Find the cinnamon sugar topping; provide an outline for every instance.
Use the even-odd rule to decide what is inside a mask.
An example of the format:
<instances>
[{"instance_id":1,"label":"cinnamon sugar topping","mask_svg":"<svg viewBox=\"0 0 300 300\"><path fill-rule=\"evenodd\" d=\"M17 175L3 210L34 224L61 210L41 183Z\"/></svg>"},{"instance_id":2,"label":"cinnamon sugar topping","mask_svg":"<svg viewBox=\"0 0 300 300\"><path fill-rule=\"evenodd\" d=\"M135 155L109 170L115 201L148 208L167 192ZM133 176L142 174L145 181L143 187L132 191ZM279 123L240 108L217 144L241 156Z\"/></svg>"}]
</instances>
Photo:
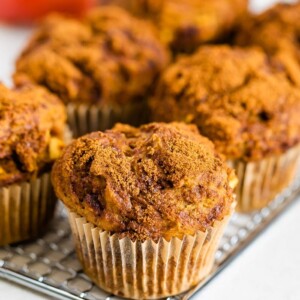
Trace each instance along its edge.
<instances>
[{"instance_id":1,"label":"cinnamon sugar topping","mask_svg":"<svg viewBox=\"0 0 300 300\"><path fill-rule=\"evenodd\" d=\"M0 186L17 182L35 176L51 163L59 156L64 145L63 140L66 118L66 114L62 103L55 97L42 88L32 87L25 87L21 89L11 90L0 84Z\"/></svg>"},{"instance_id":2,"label":"cinnamon sugar topping","mask_svg":"<svg viewBox=\"0 0 300 300\"><path fill-rule=\"evenodd\" d=\"M28 82L33 82L44 86L52 92L58 95L66 103L77 103L100 104L104 102L123 103L140 100L148 92L157 76L167 63L168 57L167 52L157 37L154 27L149 23L136 19L117 7L102 7L91 11L82 21L55 15L49 16L36 31L28 45L17 62L14 78L16 85L22 85Z\"/></svg>"},{"instance_id":3,"label":"cinnamon sugar topping","mask_svg":"<svg viewBox=\"0 0 300 300\"><path fill-rule=\"evenodd\" d=\"M217 150L224 154L230 159L255 160L271 155L282 153L300 141L300 91L293 85L284 71L277 68L277 62L270 59L261 51L257 49L247 49L231 48L227 46L208 46L199 49L193 56L180 59L166 70L162 77L155 96L151 101L151 106L156 121L182 121L196 124L201 132L215 143Z\"/></svg>"},{"instance_id":4,"label":"cinnamon sugar topping","mask_svg":"<svg viewBox=\"0 0 300 300\"><path fill-rule=\"evenodd\" d=\"M105 230L135 239L144 240L148 238L158 240L161 236L169 240L172 236L181 238L185 234L193 234L199 230L205 231L207 227L212 225L215 220L220 220L228 214L233 200L233 188L235 177L232 172L215 152L212 143L198 134L196 127L177 123L170 124L158 123L154 123L138 128L118 124L111 130L104 132L96 132L82 137L73 142L66 150L63 156L55 164L52 178L57 195L69 208L86 217L88 221Z\"/></svg>"}]
</instances>

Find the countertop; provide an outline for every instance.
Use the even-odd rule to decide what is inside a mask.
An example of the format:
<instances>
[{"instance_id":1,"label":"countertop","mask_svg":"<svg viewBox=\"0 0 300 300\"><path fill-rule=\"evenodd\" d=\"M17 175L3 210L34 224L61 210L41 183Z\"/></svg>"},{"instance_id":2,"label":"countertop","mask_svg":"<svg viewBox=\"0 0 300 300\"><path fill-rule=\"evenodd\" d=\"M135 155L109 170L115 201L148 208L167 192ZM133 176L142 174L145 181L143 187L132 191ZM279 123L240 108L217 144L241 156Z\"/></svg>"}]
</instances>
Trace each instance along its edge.
<instances>
[{"instance_id":1,"label":"countertop","mask_svg":"<svg viewBox=\"0 0 300 300\"><path fill-rule=\"evenodd\" d=\"M226 300L258 300L262 299L283 300L300 300L300 200L298 199L288 210L257 239L220 274L211 282L196 296L192 299L211 300L215 300L219 299ZM11 85L10 77L13 71L15 59L30 33L30 29L11 27L0 25L0 80L6 84ZM23 300L29 299L31 300L52 299L24 288L4 280L0 280L0 300L4 299ZM265 8L273 2L272 0L256 0L251 3L251 8L257 11Z\"/></svg>"}]
</instances>

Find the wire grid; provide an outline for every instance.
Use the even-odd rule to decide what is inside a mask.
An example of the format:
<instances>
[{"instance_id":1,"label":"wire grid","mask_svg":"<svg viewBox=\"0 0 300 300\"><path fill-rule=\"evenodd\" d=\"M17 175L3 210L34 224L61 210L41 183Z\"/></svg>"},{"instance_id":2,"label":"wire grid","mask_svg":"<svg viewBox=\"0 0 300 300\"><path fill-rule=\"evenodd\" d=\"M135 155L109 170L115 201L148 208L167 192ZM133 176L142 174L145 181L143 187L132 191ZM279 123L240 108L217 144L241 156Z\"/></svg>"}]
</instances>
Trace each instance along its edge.
<instances>
[{"instance_id":1,"label":"wire grid","mask_svg":"<svg viewBox=\"0 0 300 300\"><path fill-rule=\"evenodd\" d=\"M59 209L47 233L41 238L33 242L24 243L16 246L8 246L0 248L0 276L52 296L58 299L77 299L100 300L123 299L107 293L96 286L90 280L83 272L80 264L76 257L70 229L66 215L61 203ZM170 299L188 299L197 292L218 273L252 241L259 233L263 231L272 220L283 211L285 207L295 199L300 193L300 177L267 207L258 212L250 214L241 214L235 213L226 229L218 250L216 254L215 265L211 274L206 280L190 291L181 295L167 298Z\"/></svg>"}]
</instances>

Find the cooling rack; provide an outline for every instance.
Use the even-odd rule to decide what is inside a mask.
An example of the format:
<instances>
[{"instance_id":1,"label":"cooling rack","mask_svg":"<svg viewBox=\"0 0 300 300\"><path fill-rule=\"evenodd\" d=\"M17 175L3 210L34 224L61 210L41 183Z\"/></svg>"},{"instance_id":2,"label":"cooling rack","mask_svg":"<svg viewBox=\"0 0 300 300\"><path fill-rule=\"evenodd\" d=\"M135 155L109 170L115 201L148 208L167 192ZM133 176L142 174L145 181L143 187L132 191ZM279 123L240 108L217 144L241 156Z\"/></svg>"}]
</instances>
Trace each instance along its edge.
<instances>
[{"instance_id":1,"label":"cooling rack","mask_svg":"<svg viewBox=\"0 0 300 300\"><path fill-rule=\"evenodd\" d=\"M52 223L48 232L41 238L33 242L29 242L14 246L8 246L0 248L0 277L4 278L53 297L56 299L72 299L77 300L81 299L96 300L116 300L121 298L108 294L95 286L83 272L75 254L70 230L63 206L60 204L55 218ZM185 300L189 299L197 293L235 258L287 208L300 194L300 177L292 185L275 198L273 202L267 207L257 212L249 214L243 214L235 213L226 229L215 258L215 265L210 275L196 287L187 292L180 295L168 298L168 300Z\"/></svg>"}]
</instances>

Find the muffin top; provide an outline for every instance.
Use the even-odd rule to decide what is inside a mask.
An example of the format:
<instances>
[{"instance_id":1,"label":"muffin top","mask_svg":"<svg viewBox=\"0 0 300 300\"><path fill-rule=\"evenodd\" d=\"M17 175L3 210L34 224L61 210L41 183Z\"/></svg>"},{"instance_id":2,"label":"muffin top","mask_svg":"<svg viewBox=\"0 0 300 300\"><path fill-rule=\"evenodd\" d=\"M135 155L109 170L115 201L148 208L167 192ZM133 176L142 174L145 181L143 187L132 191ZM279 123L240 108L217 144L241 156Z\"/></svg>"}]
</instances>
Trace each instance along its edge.
<instances>
[{"instance_id":1,"label":"muffin top","mask_svg":"<svg viewBox=\"0 0 300 300\"><path fill-rule=\"evenodd\" d=\"M157 91L150 104L152 108L154 120L163 121L180 121L195 123L198 127L201 133L209 138L215 143L217 150L224 154L228 159L258 160L268 155L280 154L300 141L300 91L288 79L285 73L277 71L276 64L259 49L247 49L231 48L227 46L207 46L202 48L195 54L189 57L183 57L165 71L158 86Z\"/></svg>"},{"instance_id":2,"label":"muffin top","mask_svg":"<svg viewBox=\"0 0 300 300\"><path fill-rule=\"evenodd\" d=\"M100 3L111 3L123 6L133 13L141 17L147 17L151 20L159 27L161 37L164 42L168 43L174 52L192 52L201 44L218 40L223 39L235 26L238 20L246 13L248 4L247 0L154 0L133 0L129 1L115 0L100 0Z\"/></svg>"},{"instance_id":3,"label":"muffin top","mask_svg":"<svg viewBox=\"0 0 300 300\"><path fill-rule=\"evenodd\" d=\"M278 4L266 11L258 15L251 15L242 21L235 42L241 46L247 46L256 45L261 47L270 55L275 55L281 58L289 72L289 75L294 82L300 87L300 6L300 2L292 4ZM296 68L295 61L297 65Z\"/></svg>"},{"instance_id":4,"label":"muffin top","mask_svg":"<svg viewBox=\"0 0 300 300\"><path fill-rule=\"evenodd\" d=\"M0 83L0 186L3 186L28 179L40 173L60 155L64 145L63 140L66 119L66 115L63 104L55 97L42 88L36 87L24 87L20 89L10 90Z\"/></svg>"},{"instance_id":5,"label":"muffin top","mask_svg":"<svg viewBox=\"0 0 300 300\"><path fill-rule=\"evenodd\" d=\"M212 143L204 137L199 134L196 127L179 123L166 124L162 123L153 123L136 128L127 125L117 124L112 130L91 133L76 140L67 147L62 157L58 159L53 168L52 179L57 196L72 210L100 228L107 231L143 241L149 238L156 241L162 237L168 240L174 237L182 238L184 234L193 235L199 230L204 231L213 224L215 220L222 220L229 212L234 199L232 189L236 183L236 178L233 173L215 151Z\"/></svg>"},{"instance_id":6,"label":"muffin top","mask_svg":"<svg viewBox=\"0 0 300 300\"><path fill-rule=\"evenodd\" d=\"M148 92L157 76L166 64L168 60L167 51L157 38L155 29L152 24L135 18L119 8L115 7L104 7L92 10L82 21L56 15L50 16L42 23L33 36L17 62L14 78L16 84L21 85L28 82L33 82L44 86L52 92L57 94L66 103L76 103L99 104L107 102L122 103L138 100Z\"/></svg>"}]
</instances>

